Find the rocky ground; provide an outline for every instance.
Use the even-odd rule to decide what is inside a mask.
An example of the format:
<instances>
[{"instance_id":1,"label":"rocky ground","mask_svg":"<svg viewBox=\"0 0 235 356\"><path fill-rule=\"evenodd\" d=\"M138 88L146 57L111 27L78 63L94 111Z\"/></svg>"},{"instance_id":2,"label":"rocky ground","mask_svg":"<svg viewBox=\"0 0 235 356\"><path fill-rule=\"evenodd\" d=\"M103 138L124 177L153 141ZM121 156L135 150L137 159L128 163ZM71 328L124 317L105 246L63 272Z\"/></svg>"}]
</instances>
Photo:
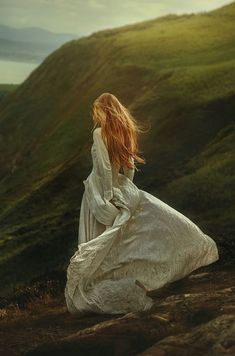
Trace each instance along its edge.
<instances>
[{"instance_id":1,"label":"rocky ground","mask_svg":"<svg viewBox=\"0 0 235 356\"><path fill-rule=\"evenodd\" d=\"M157 292L150 293L155 301L153 308L147 312L129 313L125 315L90 315L77 317L70 315L67 311L64 298L62 293L54 297L46 293L39 298L20 306L13 303L6 305L0 309L0 335L1 339L0 350L3 355L70 355L150 355L163 356L168 355L181 356L188 355L192 356L209 355L235 355L235 278L234 267L221 270L199 269L188 277Z\"/></svg>"}]
</instances>

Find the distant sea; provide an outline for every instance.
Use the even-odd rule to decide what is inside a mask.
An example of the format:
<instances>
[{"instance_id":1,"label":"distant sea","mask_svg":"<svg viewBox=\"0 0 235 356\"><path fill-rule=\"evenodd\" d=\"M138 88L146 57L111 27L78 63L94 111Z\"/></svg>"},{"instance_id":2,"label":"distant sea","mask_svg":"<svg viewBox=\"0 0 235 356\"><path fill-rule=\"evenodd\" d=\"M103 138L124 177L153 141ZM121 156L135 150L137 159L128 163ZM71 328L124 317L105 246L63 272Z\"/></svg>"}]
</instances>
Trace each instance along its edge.
<instances>
[{"instance_id":1,"label":"distant sea","mask_svg":"<svg viewBox=\"0 0 235 356\"><path fill-rule=\"evenodd\" d=\"M8 61L0 59L0 84L19 84L23 82L29 75L40 63L29 63L13 61Z\"/></svg>"}]
</instances>

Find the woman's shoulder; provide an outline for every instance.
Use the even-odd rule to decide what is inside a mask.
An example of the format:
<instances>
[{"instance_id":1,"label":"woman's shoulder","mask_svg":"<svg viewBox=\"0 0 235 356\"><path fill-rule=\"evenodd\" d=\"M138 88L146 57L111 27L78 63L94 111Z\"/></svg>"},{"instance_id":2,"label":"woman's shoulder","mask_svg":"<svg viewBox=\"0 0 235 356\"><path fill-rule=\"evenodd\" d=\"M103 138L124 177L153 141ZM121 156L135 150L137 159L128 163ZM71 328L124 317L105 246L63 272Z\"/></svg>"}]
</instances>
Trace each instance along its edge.
<instances>
[{"instance_id":1,"label":"woman's shoulder","mask_svg":"<svg viewBox=\"0 0 235 356\"><path fill-rule=\"evenodd\" d=\"M96 127L93 132L93 136L96 135L101 135L101 127Z\"/></svg>"},{"instance_id":2,"label":"woman's shoulder","mask_svg":"<svg viewBox=\"0 0 235 356\"><path fill-rule=\"evenodd\" d=\"M96 127L94 131L93 132L93 139L95 139L95 136L99 141L99 139L101 136L101 127Z\"/></svg>"}]
</instances>

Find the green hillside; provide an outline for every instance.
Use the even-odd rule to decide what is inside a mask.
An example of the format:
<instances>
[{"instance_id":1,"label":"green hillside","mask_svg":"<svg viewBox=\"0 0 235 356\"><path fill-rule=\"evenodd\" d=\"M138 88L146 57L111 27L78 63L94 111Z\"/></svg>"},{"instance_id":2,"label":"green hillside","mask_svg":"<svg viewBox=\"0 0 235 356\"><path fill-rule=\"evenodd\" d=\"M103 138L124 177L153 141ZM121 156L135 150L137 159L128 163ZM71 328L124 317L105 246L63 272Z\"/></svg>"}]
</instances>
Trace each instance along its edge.
<instances>
[{"instance_id":1,"label":"green hillside","mask_svg":"<svg viewBox=\"0 0 235 356\"><path fill-rule=\"evenodd\" d=\"M3 98L3 97L9 93L10 93L15 90L18 86L18 84L0 84L0 102Z\"/></svg>"},{"instance_id":2,"label":"green hillside","mask_svg":"<svg viewBox=\"0 0 235 356\"><path fill-rule=\"evenodd\" d=\"M0 215L0 277L4 283L4 292L17 285L27 283L33 279L55 271L64 271L76 246L80 203L84 187L82 181L89 174L91 167L90 149L92 141L91 131L92 127L91 106L95 98L103 92L112 92L129 108L137 119L151 123L151 131L142 136L141 147L147 162L135 176L134 180L140 189L147 190L193 219L207 233L219 243L224 259L232 256L231 247L234 229L235 155L234 149L235 81L235 2L220 9L206 13L182 15L171 15L114 29L101 31L80 39L67 42L47 57L28 77L22 84L0 101L0 147L2 154L0 158L0 194L1 198Z\"/></svg>"}]
</instances>

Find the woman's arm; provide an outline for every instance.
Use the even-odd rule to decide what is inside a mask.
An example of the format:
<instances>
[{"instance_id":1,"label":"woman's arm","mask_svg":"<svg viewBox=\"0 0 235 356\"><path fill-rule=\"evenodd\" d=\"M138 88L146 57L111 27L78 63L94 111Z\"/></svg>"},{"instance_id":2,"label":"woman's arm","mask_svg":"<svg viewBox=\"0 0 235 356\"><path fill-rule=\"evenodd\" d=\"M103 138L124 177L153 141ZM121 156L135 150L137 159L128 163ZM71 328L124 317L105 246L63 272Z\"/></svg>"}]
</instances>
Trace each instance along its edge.
<instances>
[{"instance_id":1,"label":"woman's arm","mask_svg":"<svg viewBox=\"0 0 235 356\"><path fill-rule=\"evenodd\" d=\"M109 200L109 201L113 198L113 194L112 171L111 165L107 148L102 138L101 133L101 128L99 127L93 131L93 135L95 154L95 160L96 168L102 180L102 182L104 193L104 199Z\"/></svg>"},{"instance_id":2,"label":"woman's arm","mask_svg":"<svg viewBox=\"0 0 235 356\"><path fill-rule=\"evenodd\" d=\"M134 172L135 172L134 168L123 167L123 171L125 176L127 176L132 182L134 177ZM132 164L134 164L134 160L131 156L131 160Z\"/></svg>"}]
</instances>

